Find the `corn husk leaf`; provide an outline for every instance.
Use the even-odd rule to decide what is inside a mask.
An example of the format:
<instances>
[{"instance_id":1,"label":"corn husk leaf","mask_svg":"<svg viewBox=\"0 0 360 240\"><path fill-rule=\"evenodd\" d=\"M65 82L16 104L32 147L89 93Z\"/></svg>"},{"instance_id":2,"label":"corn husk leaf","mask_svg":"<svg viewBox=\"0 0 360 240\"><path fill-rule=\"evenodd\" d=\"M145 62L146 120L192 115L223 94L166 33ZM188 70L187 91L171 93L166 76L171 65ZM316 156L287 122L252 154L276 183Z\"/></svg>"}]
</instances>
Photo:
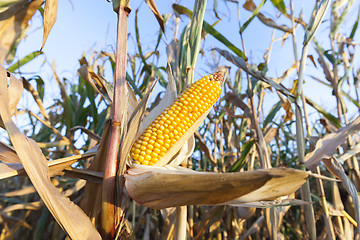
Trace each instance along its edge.
<instances>
[{"instance_id":1,"label":"corn husk leaf","mask_svg":"<svg viewBox=\"0 0 360 240\"><path fill-rule=\"evenodd\" d=\"M305 157L305 163L307 168L312 169L318 165L322 159L326 159L330 158L335 151L338 146L343 143L349 135L359 131L360 127L360 116L351 123L344 127L337 130L336 132L325 135L323 138L317 141L315 148L312 152L308 153Z\"/></svg>"},{"instance_id":2,"label":"corn husk leaf","mask_svg":"<svg viewBox=\"0 0 360 240\"><path fill-rule=\"evenodd\" d=\"M126 188L132 198L139 204L148 207L158 209L186 205L207 205L226 204L234 200L240 203L255 202L269 200L273 200L281 196L286 196L294 192L305 182L309 175L308 173L298 170L285 168L260 170L244 172L230 173L198 172L186 168L167 166L163 167L145 166L134 164L133 168L129 169L125 176L126 180Z\"/></svg>"},{"instance_id":3,"label":"corn husk leaf","mask_svg":"<svg viewBox=\"0 0 360 240\"><path fill-rule=\"evenodd\" d=\"M169 164L173 166L177 166L181 164L183 161L188 159L193 153L195 146L195 138L193 134L191 134L187 141L184 144L175 156L170 160Z\"/></svg>"},{"instance_id":4,"label":"corn husk leaf","mask_svg":"<svg viewBox=\"0 0 360 240\"><path fill-rule=\"evenodd\" d=\"M41 198L47 207L59 224L67 233L72 239L99 239L101 238L99 234L88 218L80 208L63 195L61 193L51 182L49 176L49 172L46 159L41 150L34 141L28 138L20 132L11 119L10 110L8 105L9 101L9 90L7 86L7 71L2 67L0 67L0 114L10 138L26 172Z\"/></svg>"},{"instance_id":5,"label":"corn husk leaf","mask_svg":"<svg viewBox=\"0 0 360 240\"><path fill-rule=\"evenodd\" d=\"M146 116L140 126L139 133L139 135L143 133L146 129L156 118L159 115L164 111L164 109L171 105L171 103L173 103L177 96L176 86L175 79L173 78L170 64L168 63L167 67L168 75L168 83L164 96L156 107L154 107L150 113Z\"/></svg>"}]
</instances>

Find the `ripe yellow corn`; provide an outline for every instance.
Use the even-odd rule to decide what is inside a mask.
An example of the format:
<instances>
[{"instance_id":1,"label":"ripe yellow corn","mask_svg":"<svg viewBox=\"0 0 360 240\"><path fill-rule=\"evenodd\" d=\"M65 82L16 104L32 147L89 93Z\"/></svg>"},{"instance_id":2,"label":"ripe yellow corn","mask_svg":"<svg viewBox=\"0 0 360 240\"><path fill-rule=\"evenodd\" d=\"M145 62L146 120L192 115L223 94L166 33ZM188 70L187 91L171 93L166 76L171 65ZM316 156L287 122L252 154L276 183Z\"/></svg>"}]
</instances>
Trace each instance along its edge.
<instances>
[{"instance_id":1,"label":"ripe yellow corn","mask_svg":"<svg viewBox=\"0 0 360 240\"><path fill-rule=\"evenodd\" d=\"M167 108L157 117L134 143L131 149L130 154L131 158L138 164L149 165L154 165L171 147L197 120L201 116L216 102L221 93L223 77L221 73L217 72L206 76L194 83L184 92L180 95L172 105Z\"/></svg>"}]
</instances>

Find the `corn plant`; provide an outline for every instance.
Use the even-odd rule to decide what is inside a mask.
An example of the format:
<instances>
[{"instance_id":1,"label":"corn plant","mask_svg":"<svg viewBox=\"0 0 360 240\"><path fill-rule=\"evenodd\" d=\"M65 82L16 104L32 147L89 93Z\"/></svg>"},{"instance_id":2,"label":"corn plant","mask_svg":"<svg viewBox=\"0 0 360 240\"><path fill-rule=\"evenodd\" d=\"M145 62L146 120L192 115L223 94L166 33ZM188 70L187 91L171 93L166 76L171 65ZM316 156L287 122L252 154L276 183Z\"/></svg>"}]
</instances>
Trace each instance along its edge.
<instances>
[{"instance_id":1,"label":"corn plant","mask_svg":"<svg viewBox=\"0 0 360 240\"><path fill-rule=\"evenodd\" d=\"M91 52L80 59L76 84L58 75L55 63L50 64L61 95L50 103L45 102L44 91L48 86L41 74L24 75L20 68L46 54L39 49L20 59L16 59L16 50L28 27L29 21L38 9L42 12L44 33L43 40L38 49L43 48L56 20L57 0L8 2L0 4L0 63L0 125L3 129L3 140L0 144L0 211L1 239L223 239L355 239L359 237L357 225L360 221L358 191L359 185L359 99L357 90L359 71L356 65L357 28L360 14L350 16L359 5L353 1L318 1L306 11L308 19L294 9L292 1L261 1L258 6L251 0L241 6L239 2L220 2L237 9L237 27L239 41L235 43L216 25L230 19L215 0L212 5L205 0L196 0L192 11L185 5L173 4L171 16L161 14L154 1L146 1L159 26L155 47L150 50L141 38L139 9L131 10L130 1L113 1L113 8L118 17L116 46L114 51ZM255 23L271 29L273 33L261 61L253 59L246 34ZM315 82L331 90L336 107L334 111L314 101L307 91L307 87ZM275 74L270 68L277 64L273 56L277 50L274 46L280 42L286 45L294 59L283 74ZM135 53L128 49L128 33L135 35ZM130 14L135 14L135 29L127 29ZM32 103L19 104L24 89ZM110 66L114 80L105 79L104 72ZM278 18L267 13L270 8ZM344 27L350 20L352 25L349 29ZM172 29L173 37L165 33ZM164 64L159 60L166 57Z\"/></svg>"}]
</instances>

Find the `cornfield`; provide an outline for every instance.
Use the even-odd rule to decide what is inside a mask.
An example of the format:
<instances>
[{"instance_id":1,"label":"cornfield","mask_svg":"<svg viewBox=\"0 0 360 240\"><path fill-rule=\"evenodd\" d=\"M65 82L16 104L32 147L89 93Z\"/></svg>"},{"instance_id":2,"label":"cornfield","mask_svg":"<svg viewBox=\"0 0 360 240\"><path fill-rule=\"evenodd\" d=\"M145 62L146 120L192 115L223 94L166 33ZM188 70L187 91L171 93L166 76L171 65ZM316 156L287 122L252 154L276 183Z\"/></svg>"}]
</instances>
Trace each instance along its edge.
<instances>
[{"instance_id":1,"label":"cornfield","mask_svg":"<svg viewBox=\"0 0 360 240\"><path fill-rule=\"evenodd\" d=\"M360 72L358 56L360 4L354 1L322 0L299 4L292 1L206 1L163 3L147 0L145 4L121 0L103 1L117 16L117 37L112 50L90 50L80 57L72 80L57 71L56 61L49 63L46 44L57 21L58 0L15 0L0 2L0 213L0 239L287 239L359 239L360 207L358 193L360 186L359 154L360 150L360 100L358 90ZM29 55L23 56L18 52L36 13L43 19L43 38ZM151 36L143 36L141 29L143 9L154 15L152 25L159 29ZM51 69L51 77L42 72L24 72L22 67L31 65L42 57ZM160 4L172 10L166 13L159 11ZM263 45L256 49L252 43L260 39ZM255 31L259 39L252 39L249 31ZM58 96L45 94L50 90L59 92ZM50 84L50 77L58 84ZM130 3L139 7L132 9Z\"/></svg>"}]
</instances>

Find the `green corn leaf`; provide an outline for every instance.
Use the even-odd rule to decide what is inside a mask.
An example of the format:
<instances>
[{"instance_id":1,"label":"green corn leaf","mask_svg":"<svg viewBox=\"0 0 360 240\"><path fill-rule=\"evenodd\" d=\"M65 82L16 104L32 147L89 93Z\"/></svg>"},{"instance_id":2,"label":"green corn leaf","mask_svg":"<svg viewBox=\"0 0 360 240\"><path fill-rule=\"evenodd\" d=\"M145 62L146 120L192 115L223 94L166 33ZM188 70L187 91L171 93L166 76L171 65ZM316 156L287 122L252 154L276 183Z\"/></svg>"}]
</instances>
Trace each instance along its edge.
<instances>
[{"instance_id":1,"label":"green corn leaf","mask_svg":"<svg viewBox=\"0 0 360 240\"><path fill-rule=\"evenodd\" d=\"M349 0L347 3L346 7L345 7L340 16L335 23L333 23L330 34L330 37L334 37L336 33L337 33L339 28L344 21L350 9L353 4L354 0Z\"/></svg>"},{"instance_id":2,"label":"green corn leaf","mask_svg":"<svg viewBox=\"0 0 360 240\"><path fill-rule=\"evenodd\" d=\"M358 11L358 15L356 20L352 28L351 34L350 34L349 38L353 39L355 34L358 27L360 16L360 8Z\"/></svg>"},{"instance_id":3,"label":"green corn leaf","mask_svg":"<svg viewBox=\"0 0 360 240\"><path fill-rule=\"evenodd\" d=\"M319 5L316 5L305 32L304 45L307 45L313 38L323 19L326 13L331 1L329 0L324 0L320 1Z\"/></svg>"},{"instance_id":4,"label":"green corn leaf","mask_svg":"<svg viewBox=\"0 0 360 240\"><path fill-rule=\"evenodd\" d=\"M40 51L34 51L23 58L14 64L7 68L9 69L6 69L10 72L13 72L18 69L22 66L34 59L38 56L42 54L42 52Z\"/></svg>"},{"instance_id":5,"label":"green corn leaf","mask_svg":"<svg viewBox=\"0 0 360 240\"><path fill-rule=\"evenodd\" d=\"M250 152L250 151L253 146L255 142L255 140L251 140L247 142L243 144L243 145L241 148L241 152L240 157L231 167L229 171L230 172L236 172L240 171L241 168L245 165L245 161Z\"/></svg>"},{"instance_id":6,"label":"green corn leaf","mask_svg":"<svg viewBox=\"0 0 360 240\"><path fill-rule=\"evenodd\" d=\"M200 50L200 46L202 37L202 29L204 20L204 16L206 7L207 0L196 0L194 4L194 12L190 26L189 45L188 43L187 54L187 62L186 67L188 71L187 72L187 85L189 85L193 83L193 79L194 71L196 65L198 54Z\"/></svg>"},{"instance_id":7,"label":"green corn leaf","mask_svg":"<svg viewBox=\"0 0 360 240\"><path fill-rule=\"evenodd\" d=\"M340 122L336 117L329 113L324 109L320 106L315 103L315 102L311 100L307 97L304 98L306 98L306 102L320 113L326 118L335 126L338 128L342 127Z\"/></svg>"},{"instance_id":8,"label":"green corn leaf","mask_svg":"<svg viewBox=\"0 0 360 240\"><path fill-rule=\"evenodd\" d=\"M281 101L278 102L278 103L274 105L266 117L264 121L264 122L263 128L267 128L266 127L269 123L273 121L274 118L277 113L281 108Z\"/></svg>"},{"instance_id":9,"label":"green corn leaf","mask_svg":"<svg viewBox=\"0 0 360 240\"><path fill-rule=\"evenodd\" d=\"M284 0L271 0L272 4L281 12L286 15L287 14L285 5L283 1Z\"/></svg>"},{"instance_id":10,"label":"green corn leaf","mask_svg":"<svg viewBox=\"0 0 360 240\"><path fill-rule=\"evenodd\" d=\"M243 33L252 20L253 20L260 11L260 10L266 1L267 0L263 0L256 8L252 13L252 14L246 22L241 26L240 31L242 33Z\"/></svg>"},{"instance_id":11,"label":"green corn leaf","mask_svg":"<svg viewBox=\"0 0 360 240\"><path fill-rule=\"evenodd\" d=\"M235 46L229 41L220 33L216 30L209 24L207 22L203 21L203 30L214 37L225 45L238 56L244 58L246 61L247 59L247 58L243 52ZM183 14L191 18L193 13L188 9L187 8L177 4L173 4L173 9L179 14Z\"/></svg>"}]
</instances>

